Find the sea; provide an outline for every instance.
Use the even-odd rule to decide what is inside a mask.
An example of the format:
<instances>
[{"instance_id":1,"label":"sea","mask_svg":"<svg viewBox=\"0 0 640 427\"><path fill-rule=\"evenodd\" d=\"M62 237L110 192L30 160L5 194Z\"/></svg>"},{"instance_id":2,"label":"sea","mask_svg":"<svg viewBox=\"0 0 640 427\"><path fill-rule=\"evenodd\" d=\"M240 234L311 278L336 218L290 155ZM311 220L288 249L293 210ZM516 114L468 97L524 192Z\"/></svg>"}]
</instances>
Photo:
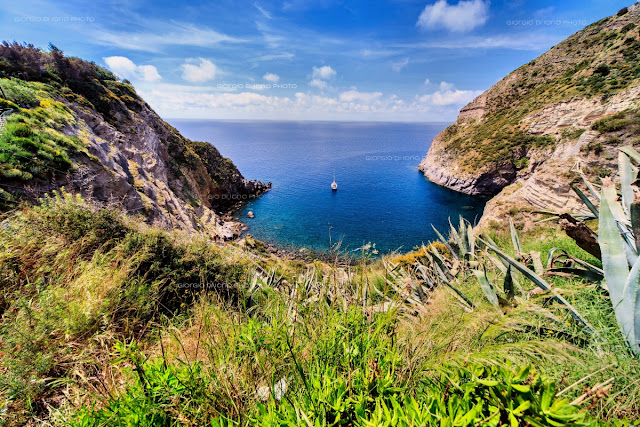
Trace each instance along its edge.
<instances>
[{"instance_id":1,"label":"sea","mask_svg":"<svg viewBox=\"0 0 640 427\"><path fill-rule=\"evenodd\" d=\"M323 253L340 241L340 252L358 254L364 245L371 244L369 252L383 254L395 251L406 252L437 238L432 225L446 235L450 220L457 225L460 214L473 223L480 219L486 200L458 193L432 183L416 168L427 152L433 138L449 124L445 123L328 122L310 121L245 121L172 119L168 121L189 139L211 142L222 154L234 162L246 179L255 179L272 183L272 190L260 197L249 199L232 215L248 227L248 233L281 249L299 251L304 248ZM339 190L331 190L334 173ZM253 218L247 216L251 210Z\"/></svg>"}]
</instances>

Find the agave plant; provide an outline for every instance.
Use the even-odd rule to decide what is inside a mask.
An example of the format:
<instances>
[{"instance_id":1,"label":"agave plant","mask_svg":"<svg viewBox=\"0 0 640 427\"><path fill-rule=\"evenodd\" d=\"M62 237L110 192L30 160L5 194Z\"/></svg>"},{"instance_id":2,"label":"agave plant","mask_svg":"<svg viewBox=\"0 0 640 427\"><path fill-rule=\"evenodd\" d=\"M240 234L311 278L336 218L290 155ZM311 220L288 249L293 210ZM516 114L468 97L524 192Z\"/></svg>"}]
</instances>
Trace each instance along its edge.
<instances>
[{"instance_id":1,"label":"agave plant","mask_svg":"<svg viewBox=\"0 0 640 427\"><path fill-rule=\"evenodd\" d=\"M613 181L609 179L603 180L600 202L598 240L602 253L604 275L620 329L635 355L640 355L640 261L637 240L640 236L640 202L635 201L635 192L633 186L638 174L638 168L631 163L631 159L640 163L640 154L629 147L622 147L619 154L619 170L621 189L620 201Z\"/></svg>"},{"instance_id":2,"label":"agave plant","mask_svg":"<svg viewBox=\"0 0 640 427\"><path fill-rule=\"evenodd\" d=\"M555 300L566 307L573 318L584 326L587 331L593 333L594 329L578 312L575 308L541 277L544 272L539 252L524 253L514 223L510 222L511 238L515 253L515 258L510 257L488 236L476 236L472 225L461 217L458 230L450 222L450 238L446 238L434 227L435 232L451 254L453 260L445 259L432 244L425 253L428 263L417 267L417 271L423 276L423 280L433 286L439 283L444 284L454 291L457 297L472 309L476 306L452 283L469 270L475 276L487 300L494 306L512 306L517 304L516 296L523 296L523 290L520 281L522 277L532 281L538 287L552 294ZM487 275L487 261L491 261L504 276L502 287L502 292L498 292L496 287ZM526 265L531 265L533 270Z\"/></svg>"},{"instance_id":3,"label":"agave plant","mask_svg":"<svg viewBox=\"0 0 640 427\"><path fill-rule=\"evenodd\" d=\"M640 163L640 153L630 147L619 148L618 158L620 185L619 192L611 179L602 179L602 185L591 183L579 167L573 169L582 179L591 196L595 199L595 203L576 186L571 186L592 214L591 218L597 218L599 222L597 240L603 266L602 270L587 263L573 259L580 265L578 269L571 268L559 270L598 280L598 276L603 276L613 305L617 322L622 333L634 354L640 356L640 259L639 255L640 241L640 201L636 201L638 167L631 162ZM585 241L577 242L582 248Z\"/></svg>"}]
</instances>

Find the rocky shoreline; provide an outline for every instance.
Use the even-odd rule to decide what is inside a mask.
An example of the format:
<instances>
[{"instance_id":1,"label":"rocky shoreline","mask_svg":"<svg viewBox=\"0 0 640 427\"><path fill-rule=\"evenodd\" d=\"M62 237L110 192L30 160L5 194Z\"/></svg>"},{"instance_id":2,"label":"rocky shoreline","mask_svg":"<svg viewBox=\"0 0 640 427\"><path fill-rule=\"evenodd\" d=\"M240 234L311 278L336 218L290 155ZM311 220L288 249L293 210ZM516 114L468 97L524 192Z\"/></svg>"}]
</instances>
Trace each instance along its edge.
<instances>
[{"instance_id":1,"label":"rocky shoreline","mask_svg":"<svg viewBox=\"0 0 640 427\"><path fill-rule=\"evenodd\" d=\"M417 167L431 182L458 192L474 196L492 196L497 194L506 186L513 182L517 175L514 165L506 164L501 167L494 170L485 172L475 177L466 177L452 173L446 166L437 164L431 157L428 157Z\"/></svg>"}]
</instances>

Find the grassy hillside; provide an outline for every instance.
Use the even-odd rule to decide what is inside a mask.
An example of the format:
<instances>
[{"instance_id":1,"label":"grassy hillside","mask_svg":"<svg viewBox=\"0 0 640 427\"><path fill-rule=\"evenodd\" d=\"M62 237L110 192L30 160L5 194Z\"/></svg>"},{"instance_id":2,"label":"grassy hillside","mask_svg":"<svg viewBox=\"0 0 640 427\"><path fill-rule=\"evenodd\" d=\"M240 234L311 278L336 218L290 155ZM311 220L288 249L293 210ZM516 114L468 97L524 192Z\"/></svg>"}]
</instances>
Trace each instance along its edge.
<instances>
[{"instance_id":1,"label":"grassy hillside","mask_svg":"<svg viewBox=\"0 0 640 427\"><path fill-rule=\"evenodd\" d=\"M523 119L554 103L579 99L601 99L603 105L611 96L638 85L640 81L640 8L636 6L620 10L615 16L606 18L592 24L563 41L538 58L512 72L462 111L478 109L481 114L459 120L442 133L440 142L433 146L429 156L455 159L458 175L476 175L481 171L490 171L506 164L513 165L516 170L526 169L535 151L544 151L551 153L558 143L568 141L571 135L556 135L532 133Z\"/></svg>"},{"instance_id":2,"label":"grassy hillside","mask_svg":"<svg viewBox=\"0 0 640 427\"><path fill-rule=\"evenodd\" d=\"M85 195L102 201L121 200L128 210L143 213L149 221L161 225L201 230L219 225L209 211L226 209L235 199L226 195L245 194L258 194L268 189L267 185L257 182L247 182L234 164L209 143L187 140L174 128L162 120L136 92L128 81L119 79L109 71L93 63L66 56L54 45L47 51L28 45L4 42L0 47L0 110L12 110L0 135L0 208L10 208L22 199L36 199L38 195L66 185L71 186Z\"/></svg>"},{"instance_id":3,"label":"grassy hillside","mask_svg":"<svg viewBox=\"0 0 640 427\"><path fill-rule=\"evenodd\" d=\"M617 418L639 419L640 399L636 386L640 365L623 344L607 295L599 287L576 278L557 276L548 278L597 331L591 336L545 293L529 293L533 286L520 280L525 293L512 307L495 307L488 302L473 275L464 274L455 285L475 307L471 308L445 285L429 289L417 265L427 264L425 252L371 261L365 251L358 266L284 261L232 244L222 246L143 226L115 210L98 206L62 192L3 217L0 232L0 306L3 314L0 329L0 419L7 425L36 424L43 420L56 425L370 425L496 425L513 422L528 425L626 425L614 422ZM523 238L521 250L546 252L554 246L594 262L553 227ZM492 235L501 247L510 248L507 235ZM500 270L488 269L492 280L499 280ZM590 390L607 381L602 391ZM442 256L452 259L440 243Z\"/></svg>"}]
</instances>

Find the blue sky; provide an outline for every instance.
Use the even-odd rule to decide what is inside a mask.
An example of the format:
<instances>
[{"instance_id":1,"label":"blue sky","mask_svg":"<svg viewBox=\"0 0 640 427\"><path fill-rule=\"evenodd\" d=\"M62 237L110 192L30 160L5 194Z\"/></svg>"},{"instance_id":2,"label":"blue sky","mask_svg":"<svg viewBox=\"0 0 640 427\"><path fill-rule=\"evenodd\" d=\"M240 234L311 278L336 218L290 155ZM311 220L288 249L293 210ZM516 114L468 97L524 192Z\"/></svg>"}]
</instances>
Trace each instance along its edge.
<instances>
[{"instance_id":1,"label":"blue sky","mask_svg":"<svg viewBox=\"0 0 640 427\"><path fill-rule=\"evenodd\" d=\"M97 62L130 81L155 110L164 118L425 121L453 121L459 109L512 70L534 58L579 29L633 3L629 0L569 0L563 1L487 0L400 0L378 1L350 0L317 0L193 1L183 5L178 1L59 1L18 0L0 2L0 32L2 40L26 42L45 48L50 41L68 54Z\"/></svg>"}]
</instances>

